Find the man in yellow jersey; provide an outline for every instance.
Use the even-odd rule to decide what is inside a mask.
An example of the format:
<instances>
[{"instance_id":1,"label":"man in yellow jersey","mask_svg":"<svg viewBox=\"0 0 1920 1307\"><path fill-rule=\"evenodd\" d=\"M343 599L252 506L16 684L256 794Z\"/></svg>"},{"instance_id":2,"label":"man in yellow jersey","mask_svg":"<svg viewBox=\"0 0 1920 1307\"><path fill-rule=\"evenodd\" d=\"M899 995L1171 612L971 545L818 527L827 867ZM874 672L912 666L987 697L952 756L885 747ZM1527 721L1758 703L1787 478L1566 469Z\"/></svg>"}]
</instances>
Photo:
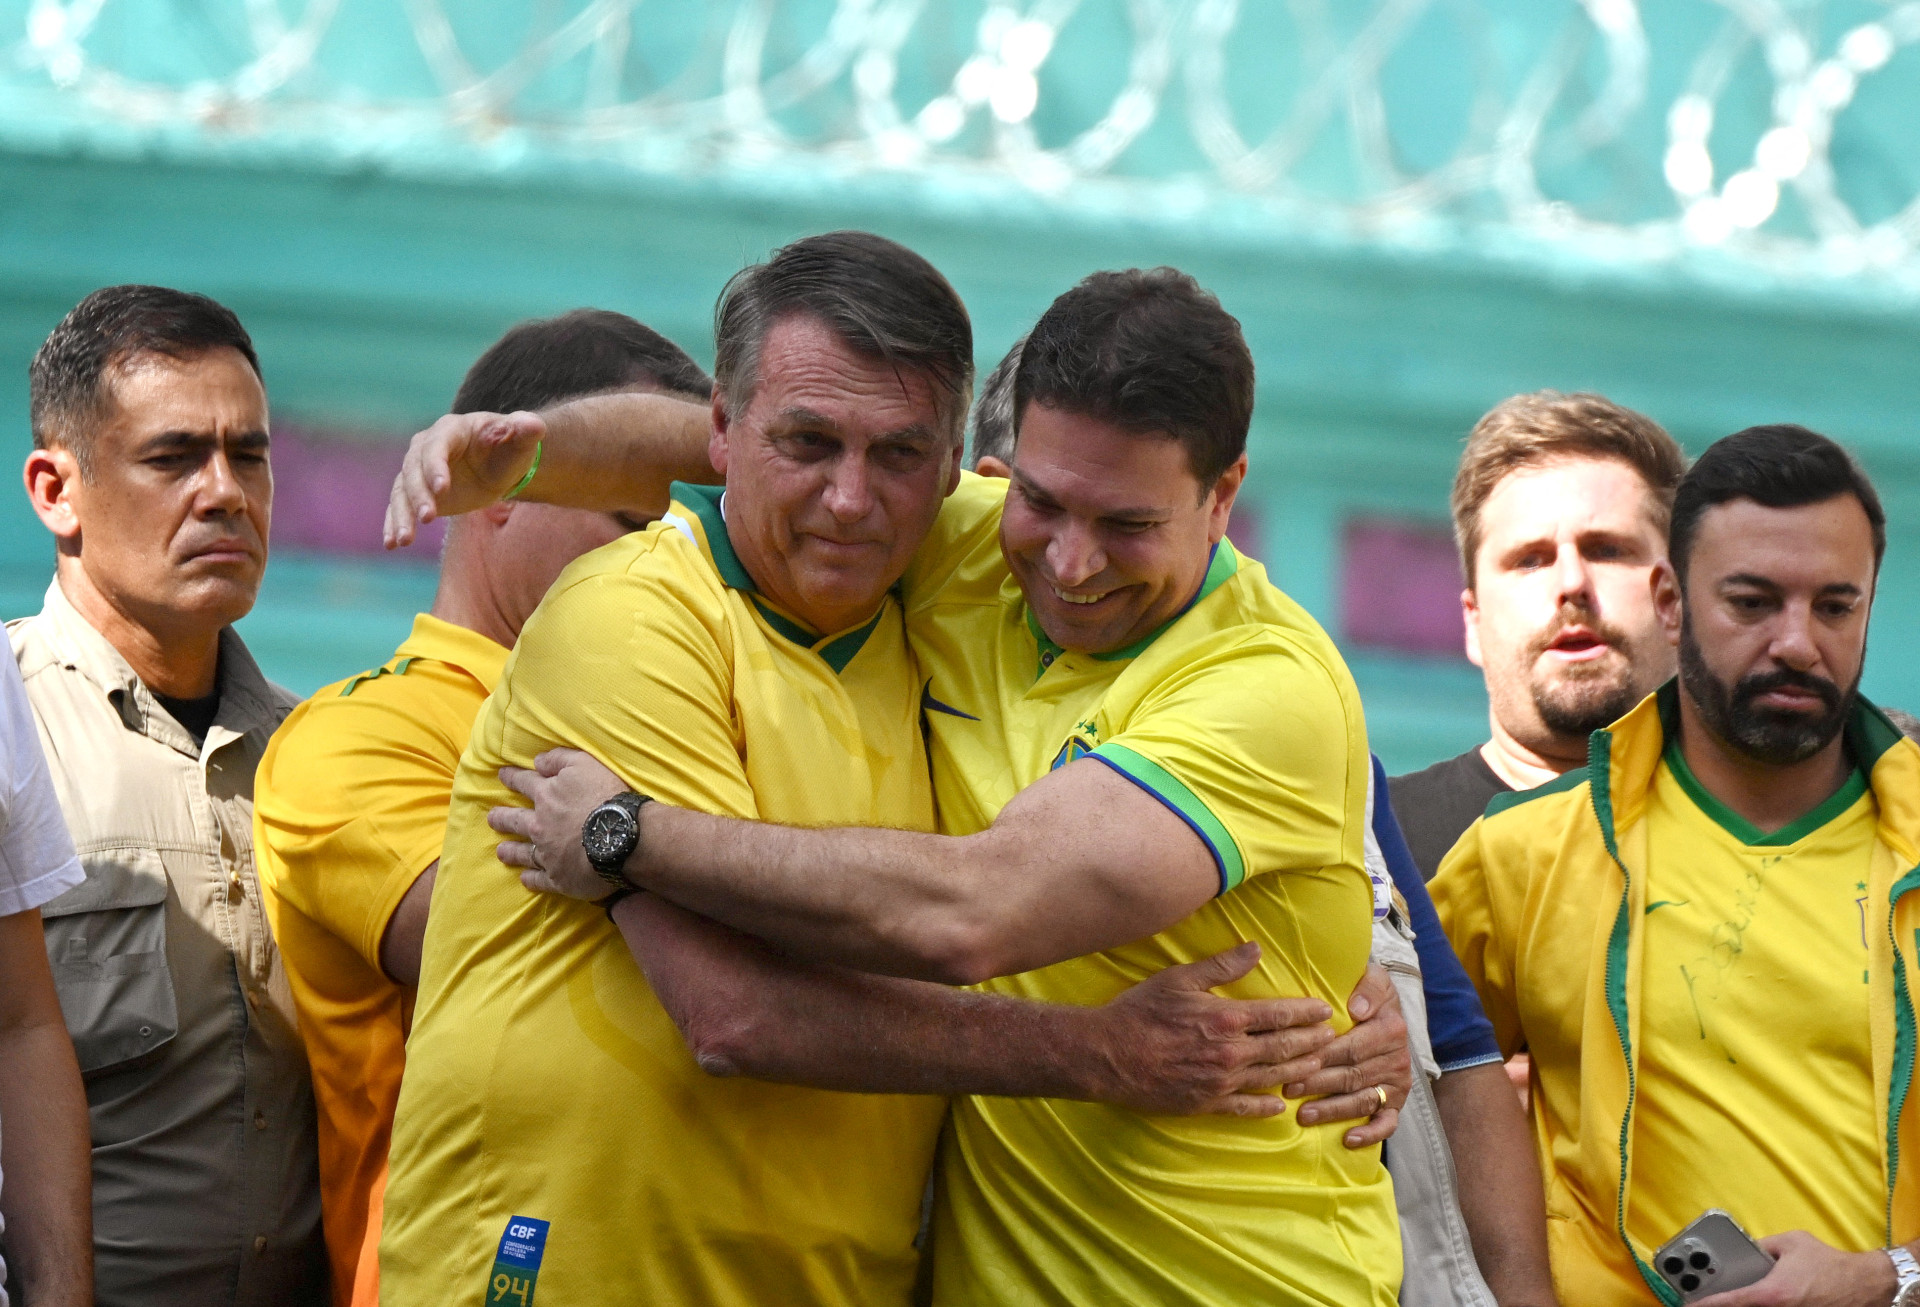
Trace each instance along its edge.
<instances>
[{"instance_id":1,"label":"man in yellow jersey","mask_svg":"<svg viewBox=\"0 0 1920 1307\"><path fill-rule=\"evenodd\" d=\"M361 1284L362 1248L370 1228L377 1246L379 1200L429 904L457 764L481 704L493 688L516 636L552 581L572 559L645 524L639 506L604 512L503 502L451 524L432 610L417 617L408 638L382 666L320 689L277 730L256 772L254 821L257 868L276 939L288 971L316 1089L323 1216L335 1304L377 1302L377 1277L369 1254ZM476 361L453 400L455 413L516 411L603 392L658 389L706 400L712 382L679 347L629 317L596 309L515 326ZM663 465L652 494L664 506L668 476Z\"/></svg>"},{"instance_id":2,"label":"man in yellow jersey","mask_svg":"<svg viewBox=\"0 0 1920 1307\"><path fill-rule=\"evenodd\" d=\"M1188 277L1167 270L1098 274L1053 303L1024 346L1015 389L1020 425L1011 485L968 479L907 574L904 590L944 837L894 829L805 829L701 813L656 793L626 796L638 842L621 866L635 884L802 957L1072 1004L1101 1004L1141 977L1255 939L1261 960L1232 994L1316 996L1334 1007L1366 968L1375 900L1363 859L1369 764L1358 694L1329 637L1222 538L1244 470L1254 371L1237 323ZM1401 1251L1390 1185L1374 1148L1350 1152L1338 1136L1275 1113L1254 1121L1172 1120L1100 1103L972 1098L957 1103L936 1209L934 1287L939 1303L1230 1302L1392 1303ZM609 867L587 867L578 797L606 780L602 770L571 755L507 778L548 810L496 809L495 828L536 840L501 845L502 860L530 863L529 883L590 894Z\"/></svg>"},{"instance_id":3,"label":"man in yellow jersey","mask_svg":"<svg viewBox=\"0 0 1920 1307\"><path fill-rule=\"evenodd\" d=\"M1839 445L1797 426L1753 427L1712 445L1680 482L1673 510L1669 554L1651 581L1662 626L1679 653L1680 676L1591 739L1588 765L1542 787L1495 800L1442 864L1431 887L1440 915L1508 1051L1530 1046L1535 1068L1534 1122L1547 1185L1553 1273L1565 1301L1603 1307L1680 1299L1713 1283L1688 1264L1655 1266L1655 1251L1709 1208L1724 1208L1778 1260L1759 1285L1706 1299L1719 1307L1920 1302L1920 1175L1911 1163L1920 1142L1912 1089L1920 907L1920 751L1857 693L1885 527L1874 489Z\"/></svg>"},{"instance_id":4,"label":"man in yellow jersey","mask_svg":"<svg viewBox=\"0 0 1920 1307\"><path fill-rule=\"evenodd\" d=\"M1330 1015L1319 1000L1228 1003L1203 993L1252 966L1251 951L1163 972L1095 1011L795 964L653 898L622 913L650 941L644 977L600 911L558 898L527 895L495 862L485 811L509 794L494 774L557 744L586 747L615 765L623 781L709 811L798 822L932 825L917 689L893 588L954 484L972 348L964 310L937 271L898 245L856 232L800 240L732 282L718 310L712 452L726 495L684 486L666 520L569 568L525 627L457 773L393 1141L381 1253L383 1298L407 1304L481 1292L485 1301L591 1301L636 1291L672 1303L904 1303L913 1274L920 1199L946 1104L934 1095L964 1090L1110 1098L1157 1111L1263 1109L1249 1094L1319 1065L1291 1055L1331 1033L1282 1029ZM754 1080L723 1079L738 1032L733 997L774 986L787 1007L765 1025L809 1065L789 1075L777 1054L755 1053ZM875 1045L918 1049L913 1075L873 1075ZM879 1093L845 1094L766 1082L782 1078Z\"/></svg>"}]
</instances>

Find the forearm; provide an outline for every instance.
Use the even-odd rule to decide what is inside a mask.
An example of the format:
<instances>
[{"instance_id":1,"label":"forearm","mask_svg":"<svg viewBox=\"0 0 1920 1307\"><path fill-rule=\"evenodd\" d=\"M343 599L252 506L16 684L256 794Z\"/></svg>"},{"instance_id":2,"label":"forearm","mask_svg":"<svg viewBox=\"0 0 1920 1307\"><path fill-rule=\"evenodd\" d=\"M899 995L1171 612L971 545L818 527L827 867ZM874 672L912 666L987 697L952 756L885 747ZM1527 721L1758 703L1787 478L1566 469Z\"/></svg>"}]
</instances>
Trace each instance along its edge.
<instances>
[{"instance_id":1,"label":"forearm","mask_svg":"<svg viewBox=\"0 0 1920 1307\"><path fill-rule=\"evenodd\" d=\"M1555 1301L1548 1263L1543 1188L1530 1130L1500 1063L1492 1063L1442 1075L1435 1086L1435 1097L1456 1170L1461 1209L1481 1272L1502 1307L1538 1307Z\"/></svg>"},{"instance_id":2,"label":"forearm","mask_svg":"<svg viewBox=\"0 0 1920 1307\"><path fill-rule=\"evenodd\" d=\"M606 511L639 509L651 516L665 510L672 481L712 484L720 481L708 459L710 416L706 405L667 395L626 393L579 399L540 413L547 429L541 445L538 471L517 498L565 506Z\"/></svg>"},{"instance_id":3,"label":"forearm","mask_svg":"<svg viewBox=\"0 0 1920 1307\"><path fill-rule=\"evenodd\" d=\"M791 960L755 940L645 894L620 904L614 918L652 987L705 1071L849 1092L1092 1098L1100 1095L1106 1058L1099 1036L1099 1010L1032 1002Z\"/></svg>"},{"instance_id":4,"label":"forearm","mask_svg":"<svg viewBox=\"0 0 1920 1307\"><path fill-rule=\"evenodd\" d=\"M0 1204L5 1220L10 1274L25 1291L21 1298L42 1307L82 1307L93 1302L91 1209L90 1138L87 1102L65 1025L49 1022L15 1028L0 1035Z\"/></svg>"},{"instance_id":5,"label":"forearm","mask_svg":"<svg viewBox=\"0 0 1920 1307\"><path fill-rule=\"evenodd\" d=\"M809 830L720 817L652 803L642 810L641 847L626 869L632 881L691 911L765 940L792 956L906 978L962 983L984 978L970 962L987 873L968 852L968 840L883 829Z\"/></svg>"}]
</instances>

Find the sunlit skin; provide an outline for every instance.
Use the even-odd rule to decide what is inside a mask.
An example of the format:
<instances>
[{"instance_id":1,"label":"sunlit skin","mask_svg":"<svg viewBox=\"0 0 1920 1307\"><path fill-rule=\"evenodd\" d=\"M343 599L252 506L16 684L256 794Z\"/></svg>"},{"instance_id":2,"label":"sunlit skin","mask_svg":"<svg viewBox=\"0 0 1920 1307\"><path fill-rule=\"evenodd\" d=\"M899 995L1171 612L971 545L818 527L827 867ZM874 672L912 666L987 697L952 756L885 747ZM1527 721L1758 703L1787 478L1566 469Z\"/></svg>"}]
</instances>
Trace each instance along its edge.
<instances>
[{"instance_id":1,"label":"sunlit skin","mask_svg":"<svg viewBox=\"0 0 1920 1307\"><path fill-rule=\"evenodd\" d=\"M855 353L818 318L796 314L776 322L761 345L757 386L743 414L731 415L723 391L715 390L710 458L727 480L725 507L729 538L742 563L766 598L823 635L867 621L900 575L959 478L961 446L925 378Z\"/></svg>"},{"instance_id":2,"label":"sunlit skin","mask_svg":"<svg viewBox=\"0 0 1920 1307\"><path fill-rule=\"evenodd\" d=\"M141 353L109 370L107 384L111 403L93 430L87 475L67 448L36 450L27 457L23 476L34 510L57 541L57 578L69 602L114 646L151 690L176 697L202 697L215 689L219 632L251 611L264 573L272 503L267 397L259 379L238 351L221 347L181 359Z\"/></svg>"},{"instance_id":3,"label":"sunlit skin","mask_svg":"<svg viewBox=\"0 0 1920 1307\"><path fill-rule=\"evenodd\" d=\"M1809 505L1775 509L1743 498L1709 508L1701 517L1691 550L1684 601L1673 569L1663 564L1653 588L1664 635L1678 648L1686 615L1707 670L1724 686L1736 686L1742 679L1786 669L1825 681L1843 692L1855 685L1863 668L1875 575L1871 527L1863 507L1851 494ZM1839 736L1804 761L1782 766L1752 759L1710 730L1691 692L1680 695L1682 753L1703 787L1762 830L1777 830L1815 808L1841 786L1851 765ZM1783 685L1754 697L1751 706L1772 715L1823 716L1829 705L1815 690Z\"/></svg>"},{"instance_id":4,"label":"sunlit skin","mask_svg":"<svg viewBox=\"0 0 1920 1307\"><path fill-rule=\"evenodd\" d=\"M1484 501L1472 583L1461 595L1467 657L1486 672L1492 736L1481 752L1494 772L1514 788L1532 788L1587 760L1587 732L1557 731L1543 719L1535 690L1565 696L1612 687L1628 707L1674 674L1674 654L1661 632L1652 601L1651 578L1665 554L1665 531L1657 521L1651 489L1631 466L1614 459L1558 458L1507 473Z\"/></svg>"},{"instance_id":5,"label":"sunlit skin","mask_svg":"<svg viewBox=\"0 0 1920 1307\"><path fill-rule=\"evenodd\" d=\"M1097 653L1126 648L1170 621L1194 598L1205 576L1212 548L1223 536L1247 466L1244 454L1203 493L1183 443L1168 436L1130 433L1106 421L1029 402L1022 417L1000 534L1003 553L1041 628L1062 648Z\"/></svg>"}]
</instances>

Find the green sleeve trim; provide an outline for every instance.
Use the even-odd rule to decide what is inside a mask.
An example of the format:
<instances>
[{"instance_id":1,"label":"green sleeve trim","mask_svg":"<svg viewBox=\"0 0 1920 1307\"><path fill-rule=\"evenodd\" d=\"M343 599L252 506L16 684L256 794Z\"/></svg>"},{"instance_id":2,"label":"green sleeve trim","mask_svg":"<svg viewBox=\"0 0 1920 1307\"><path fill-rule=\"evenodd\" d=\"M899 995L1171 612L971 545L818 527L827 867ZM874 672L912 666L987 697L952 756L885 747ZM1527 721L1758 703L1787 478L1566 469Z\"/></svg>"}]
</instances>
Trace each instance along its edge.
<instances>
[{"instance_id":1,"label":"green sleeve trim","mask_svg":"<svg viewBox=\"0 0 1920 1307\"><path fill-rule=\"evenodd\" d=\"M339 692L339 697L348 697L364 682L374 680L384 675L405 675L415 658L410 656L398 660L397 665L390 666L384 665L371 671L357 675L347 682Z\"/></svg>"},{"instance_id":2,"label":"green sleeve trim","mask_svg":"<svg viewBox=\"0 0 1920 1307\"><path fill-rule=\"evenodd\" d=\"M1241 884L1245 876L1245 866L1238 847L1224 823L1179 779L1152 760L1121 744L1110 742L1100 746L1087 756L1103 763L1144 789L1183 820L1201 839L1210 851L1220 875L1220 893L1225 893Z\"/></svg>"}]
</instances>

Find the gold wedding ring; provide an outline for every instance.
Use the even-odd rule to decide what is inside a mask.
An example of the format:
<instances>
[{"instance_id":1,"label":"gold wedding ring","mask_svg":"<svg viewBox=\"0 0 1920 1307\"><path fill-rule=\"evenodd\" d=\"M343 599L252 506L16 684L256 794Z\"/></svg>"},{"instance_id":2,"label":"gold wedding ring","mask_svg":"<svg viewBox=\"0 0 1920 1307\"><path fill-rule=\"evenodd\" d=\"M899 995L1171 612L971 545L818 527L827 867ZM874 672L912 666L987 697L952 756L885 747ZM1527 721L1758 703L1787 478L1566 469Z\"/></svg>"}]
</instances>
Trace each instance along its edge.
<instances>
[{"instance_id":1,"label":"gold wedding ring","mask_svg":"<svg viewBox=\"0 0 1920 1307\"><path fill-rule=\"evenodd\" d=\"M1374 1086L1374 1091L1378 1096L1378 1104L1374 1110L1375 1114L1387 1107L1389 1099L1389 1092L1384 1085Z\"/></svg>"}]
</instances>

